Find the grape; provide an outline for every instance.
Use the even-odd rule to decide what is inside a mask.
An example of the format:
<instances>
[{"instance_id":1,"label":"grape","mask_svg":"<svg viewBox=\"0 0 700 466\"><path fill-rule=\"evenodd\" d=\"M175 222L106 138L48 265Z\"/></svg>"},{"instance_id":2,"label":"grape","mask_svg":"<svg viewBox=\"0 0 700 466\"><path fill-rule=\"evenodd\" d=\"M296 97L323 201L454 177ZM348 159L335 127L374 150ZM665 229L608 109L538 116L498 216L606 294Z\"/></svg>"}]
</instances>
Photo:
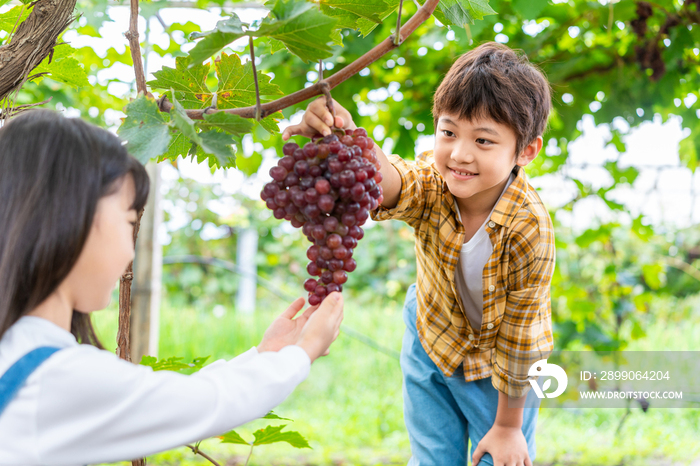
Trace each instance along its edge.
<instances>
[{"instance_id":1,"label":"grape","mask_svg":"<svg viewBox=\"0 0 700 466\"><path fill-rule=\"evenodd\" d=\"M346 282L348 277L347 272L343 270L339 270L332 273L332 280L335 284L340 285ZM312 279L308 279L314 281L316 281Z\"/></svg>"},{"instance_id":2,"label":"grape","mask_svg":"<svg viewBox=\"0 0 700 466\"><path fill-rule=\"evenodd\" d=\"M319 297L314 294L311 294L308 299L309 305L314 306L315 306L321 303L322 302L322 298Z\"/></svg>"},{"instance_id":3,"label":"grape","mask_svg":"<svg viewBox=\"0 0 700 466\"><path fill-rule=\"evenodd\" d=\"M299 147L296 143L292 142L287 142L283 147L283 154L286 155L292 155L296 149L300 148Z\"/></svg>"},{"instance_id":4,"label":"grape","mask_svg":"<svg viewBox=\"0 0 700 466\"><path fill-rule=\"evenodd\" d=\"M333 253L332 251L329 247L325 246L321 247L319 252L322 259L326 260L327 261L332 259L333 257Z\"/></svg>"},{"instance_id":5,"label":"grape","mask_svg":"<svg viewBox=\"0 0 700 466\"><path fill-rule=\"evenodd\" d=\"M284 180L287 175L287 170L280 166L275 166L270 169L270 175L273 179L277 181L281 181Z\"/></svg>"},{"instance_id":6,"label":"grape","mask_svg":"<svg viewBox=\"0 0 700 466\"><path fill-rule=\"evenodd\" d=\"M316 180L315 187L316 191L320 194L327 194L331 191L331 186L329 181L325 179L321 179L317 181Z\"/></svg>"},{"instance_id":7,"label":"grape","mask_svg":"<svg viewBox=\"0 0 700 466\"><path fill-rule=\"evenodd\" d=\"M329 270L325 270L321 275L321 281L326 284L333 282L333 276L334 272L332 272Z\"/></svg>"},{"instance_id":8,"label":"grape","mask_svg":"<svg viewBox=\"0 0 700 466\"><path fill-rule=\"evenodd\" d=\"M335 283L331 283L327 285L326 288L329 294L333 292L337 292L342 291L342 287L339 285Z\"/></svg>"},{"instance_id":9,"label":"grape","mask_svg":"<svg viewBox=\"0 0 700 466\"><path fill-rule=\"evenodd\" d=\"M263 187L260 196L276 218L289 220L294 228L300 228L311 244L306 254L310 261L306 268L307 273L314 278L307 279L303 285L308 294L309 305L318 305L331 292L341 292L348 279L348 274L356 270L357 262L352 258L354 250L364 235L362 227L369 217L369 212L377 207L384 198L381 187L382 177L374 148L375 144L362 127L355 130L337 130L326 136L317 134L301 147L293 142L286 143L282 148L283 155L269 173L273 180Z\"/></svg>"},{"instance_id":10,"label":"grape","mask_svg":"<svg viewBox=\"0 0 700 466\"><path fill-rule=\"evenodd\" d=\"M319 269L316 263L314 262L310 262L307 266L307 271L310 275L314 276L318 276L319 274Z\"/></svg>"},{"instance_id":11,"label":"grape","mask_svg":"<svg viewBox=\"0 0 700 466\"><path fill-rule=\"evenodd\" d=\"M343 240L340 235L334 233L334 234L329 235L326 242L327 247L331 249L335 249L341 246L342 246Z\"/></svg>"},{"instance_id":12,"label":"grape","mask_svg":"<svg viewBox=\"0 0 700 466\"><path fill-rule=\"evenodd\" d=\"M309 278L311 279L307 279L304 283L304 289L309 292L313 292L315 289L317 285L317 280L313 279Z\"/></svg>"},{"instance_id":13,"label":"grape","mask_svg":"<svg viewBox=\"0 0 700 466\"><path fill-rule=\"evenodd\" d=\"M315 144L311 142L304 144L303 150L305 155L307 159L312 159L317 155L318 151L318 146Z\"/></svg>"},{"instance_id":14,"label":"grape","mask_svg":"<svg viewBox=\"0 0 700 466\"><path fill-rule=\"evenodd\" d=\"M324 227L326 231L330 232L334 232L338 228L339 222L337 218L335 217L327 217L324 221Z\"/></svg>"},{"instance_id":15,"label":"grape","mask_svg":"<svg viewBox=\"0 0 700 466\"><path fill-rule=\"evenodd\" d=\"M297 162L296 162L294 166L294 173L295 173L301 177L305 176L308 172L309 168L310 168L308 162L305 160L301 160Z\"/></svg>"}]
</instances>

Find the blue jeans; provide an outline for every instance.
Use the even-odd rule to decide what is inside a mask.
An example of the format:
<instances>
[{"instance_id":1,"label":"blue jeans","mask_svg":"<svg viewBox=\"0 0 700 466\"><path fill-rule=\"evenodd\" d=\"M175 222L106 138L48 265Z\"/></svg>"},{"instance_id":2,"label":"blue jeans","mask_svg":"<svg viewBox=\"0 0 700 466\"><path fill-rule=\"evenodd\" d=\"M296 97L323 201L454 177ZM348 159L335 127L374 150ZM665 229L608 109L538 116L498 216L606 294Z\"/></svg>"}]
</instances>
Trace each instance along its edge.
<instances>
[{"instance_id":1,"label":"blue jeans","mask_svg":"<svg viewBox=\"0 0 700 466\"><path fill-rule=\"evenodd\" d=\"M408 466L464 466L483 437L495 423L499 393L493 386L490 377L466 383L461 365L450 378L445 376L426 353L419 340L416 328L416 294L414 283L408 290L403 312L406 327L401 352L401 365L403 377L404 416L410 440L412 456ZM529 390L524 414L522 430L527 442L530 459L535 460L535 431L539 402L533 390ZM479 466L494 465L491 454L485 453L481 458ZM468 440L471 440L471 448L467 457Z\"/></svg>"}]
</instances>

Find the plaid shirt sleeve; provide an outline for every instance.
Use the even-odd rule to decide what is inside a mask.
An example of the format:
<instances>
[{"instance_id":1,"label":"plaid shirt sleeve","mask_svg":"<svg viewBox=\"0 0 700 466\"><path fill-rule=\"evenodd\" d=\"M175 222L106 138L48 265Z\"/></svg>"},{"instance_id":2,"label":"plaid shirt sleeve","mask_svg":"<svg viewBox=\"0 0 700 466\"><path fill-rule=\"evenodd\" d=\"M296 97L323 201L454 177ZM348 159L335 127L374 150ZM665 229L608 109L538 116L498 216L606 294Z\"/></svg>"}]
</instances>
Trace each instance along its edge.
<instances>
[{"instance_id":1,"label":"plaid shirt sleeve","mask_svg":"<svg viewBox=\"0 0 700 466\"><path fill-rule=\"evenodd\" d=\"M425 161L408 162L393 153L386 156L392 165L397 169L401 180L401 192L396 206L388 209L380 205L376 210L371 212L372 220L379 220L396 219L404 221L414 228L418 228L421 222L429 217L429 211L426 206L434 204L442 188L442 184L436 175L433 166Z\"/></svg>"},{"instance_id":2,"label":"plaid shirt sleeve","mask_svg":"<svg viewBox=\"0 0 700 466\"><path fill-rule=\"evenodd\" d=\"M496 340L492 358L493 369L492 383L495 388L511 397L518 398L524 396L531 387L528 380L528 372L531 365L538 360L547 358L553 349L550 294L550 286L555 264L555 249L553 228L549 217L538 221L538 217L525 209L524 213L519 213L513 221L514 226L509 239L509 261L504 314Z\"/></svg>"}]
</instances>

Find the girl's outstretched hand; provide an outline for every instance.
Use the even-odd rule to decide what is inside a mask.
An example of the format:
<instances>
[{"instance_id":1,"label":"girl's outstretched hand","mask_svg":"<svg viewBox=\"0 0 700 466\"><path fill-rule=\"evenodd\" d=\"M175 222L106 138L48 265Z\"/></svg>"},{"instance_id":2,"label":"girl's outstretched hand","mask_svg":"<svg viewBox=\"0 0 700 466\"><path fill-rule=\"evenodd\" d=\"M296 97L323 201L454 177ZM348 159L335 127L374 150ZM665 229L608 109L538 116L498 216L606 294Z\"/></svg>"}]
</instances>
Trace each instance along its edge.
<instances>
[{"instance_id":1,"label":"girl's outstretched hand","mask_svg":"<svg viewBox=\"0 0 700 466\"><path fill-rule=\"evenodd\" d=\"M304 298L300 297L295 300L280 316L275 319L265 332L262 341L257 347L258 352L273 351L277 351L286 346L296 344L305 325L318 306L314 306L307 308L305 312L295 319L294 318L303 307L305 302Z\"/></svg>"},{"instance_id":2,"label":"girl's outstretched hand","mask_svg":"<svg viewBox=\"0 0 700 466\"><path fill-rule=\"evenodd\" d=\"M307 353L312 363L319 357L328 354L329 348L332 343L339 335L340 325L343 319L343 298L340 292L333 292L326 297L318 307L311 315L306 323L296 344L304 349Z\"/></svg>"}]
</instances>

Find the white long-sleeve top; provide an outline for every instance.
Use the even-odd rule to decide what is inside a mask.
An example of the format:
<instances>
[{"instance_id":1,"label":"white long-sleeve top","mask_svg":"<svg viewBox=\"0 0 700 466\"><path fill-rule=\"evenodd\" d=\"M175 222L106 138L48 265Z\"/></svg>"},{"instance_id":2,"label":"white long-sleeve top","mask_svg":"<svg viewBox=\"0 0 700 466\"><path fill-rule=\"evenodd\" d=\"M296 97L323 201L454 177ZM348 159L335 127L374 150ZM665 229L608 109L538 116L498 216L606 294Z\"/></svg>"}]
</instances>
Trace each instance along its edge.
<instances>
[{"instance_id":1,"label":"white long-sleeve top","mask_svg":"<svg viewBox=\"0 0 700 466\"><path fill-rule=\"evenodd\" d=\"M262 416L284 400L309 374L310 360L304 349L289 345L278 352L258 353L255 347L229 361L219 360L190 376L167 371L154 372L148 367L125 362L109 352L78 343L72 334L43 318L25 316L10 328L0 340L0 374L5 373L13 363L32 349L42 346L62 347L36 370L0 416L0 465L79 465L134 459L220 434Z\"/></svg>"}]
</instances>

